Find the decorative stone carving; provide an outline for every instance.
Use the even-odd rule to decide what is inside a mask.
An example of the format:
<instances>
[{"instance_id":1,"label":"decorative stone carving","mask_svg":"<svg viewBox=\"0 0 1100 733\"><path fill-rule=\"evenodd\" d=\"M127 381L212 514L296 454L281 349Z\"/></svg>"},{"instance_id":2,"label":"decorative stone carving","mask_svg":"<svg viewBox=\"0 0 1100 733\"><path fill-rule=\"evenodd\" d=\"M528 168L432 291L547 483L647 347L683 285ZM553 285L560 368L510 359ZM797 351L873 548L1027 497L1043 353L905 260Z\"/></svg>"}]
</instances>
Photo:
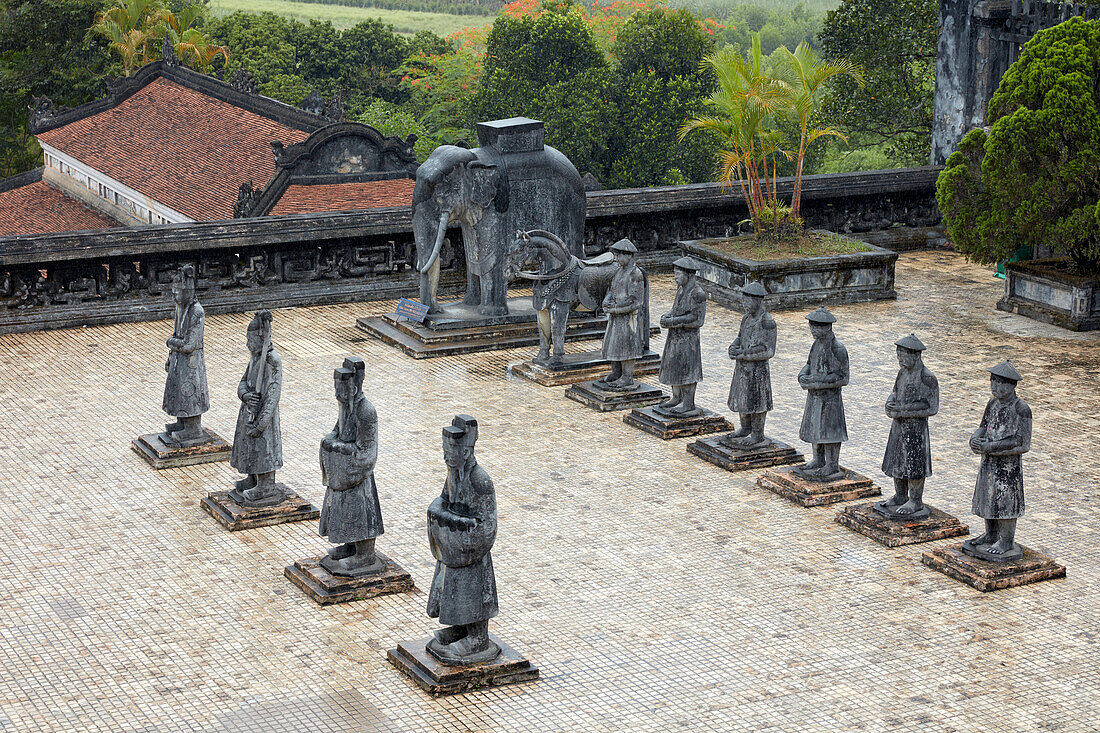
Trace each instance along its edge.
<instances>
[{"instance_id":1,"label":"decorative stone carving","mask_svg":"<svg viewBox=\"0 0 1100 733\"><path fill-rule=\"evenodd\" d=\"M602 304L602 310L608 314L608 327L603 341L602 356L613 364L611 372L607 377L596 381L594 385L603 390L625 392L637 389L638 385L633 376L634 362L642 357L649 348L649 289L647 276L643 270L635 264L636 247L628 239L623 239L610 246L619 269L613 275Z\"/></svg>"},{"instance_id":2,"label":"decorative stone carving","mask_svg":"<svg viewBox=\"0 0 1100 733\"><path fill-rule=\"evenodd\" d=\"M168 68L180 66L180 61L177 55L175 47L171 37L171 33L166 32L162 41L162 57L163 65Z\"/></svg>"},{"instance_id":3,"label":"decorative stone carving","mask_svg":"<svg viewBox=\"0 0 1100 733\"><path fill-rule=\"evenodd\" d=\"M671 416L687 418L699 415L702 411L695 404L696 387L703 377L701 348L699 331L705 321L706 309L706 295L696 281L697 263L688 256L674 261L674 276L677 287L672 309L661 317L660 325L667 330L659 377L660 382L671 387L672 395L657 405L653 410Z\"/></svg>"},{"instance_id":4,"label":"decorative stone carving","mask_svg":"<svg viewBox=\"0 0 1100 733\"><path fill-rule=\"evenodd\" d=\"M231 87L239 92L250 95L254 95L259 94L258 85L251 71L243 67L235 70L231 75L228 82Z\"/></svg>"},{"instance_id":5,"label":"decorative stone carving","mask_svg":"<svg viewBox=\"0 0 1100 733\"><path fill-rule=\"evenodd\" d=\"M333 94L332 98L325 104L321 114L324 117L334 122L340 123L345 122L346 118L345 109L345 102L341 90L337 89Z\"/></svg>"},{"instance_id":6,"label":"decorative stone carving","mask_svg":"<svg viewBox=\"0 0 1100 733\"><path fill-rule=\"evenodd\" d=\"M314 88L305 99L301 106L305 111L318 116L322 116L325 110L325 101L318 91Z\"/></svg>"},{"instance_id":7,"label":"decorative stone carving","mask_svg":"<svg viewBox=\"0 0 1100 733\"><path fill-rule=\"evenodd\" d=\"M823 306L807 316L814 340L807 362L798 375L798 381L807 394L800 434L802 440L813 445L813 458L809 463L792 469L792 473L804 479L826 481L844 478L844 473L839 465L840 445L848 439L841 388L849 383L849 367L847 351L834 334L832 325L837 319Z\"/></svg>"},{"instance_id":8,"label":"decorative stone carving","mask_svg":"<svg viewBox=\"0 0 1100 733\"><path fill-rule=\"evenodd\" d=\"M32 96L32 104L29 108L29 128L33 132L52 123L56 117L71 109L68 107L59 107L51 100L45 96Z\"/></svg>"},{"instance_id":9,"label":"decorative stone carving","mask_svg":"<svg viewBox=\"0 0 1100 733\"><path fill-rule=\"evenodd\" d=\"M254 188L251 181L239 185L237 200L234 206L234 218L244 218L252 215L252 210L262 193L262 189Z\"/></svg>"}]
</instances>

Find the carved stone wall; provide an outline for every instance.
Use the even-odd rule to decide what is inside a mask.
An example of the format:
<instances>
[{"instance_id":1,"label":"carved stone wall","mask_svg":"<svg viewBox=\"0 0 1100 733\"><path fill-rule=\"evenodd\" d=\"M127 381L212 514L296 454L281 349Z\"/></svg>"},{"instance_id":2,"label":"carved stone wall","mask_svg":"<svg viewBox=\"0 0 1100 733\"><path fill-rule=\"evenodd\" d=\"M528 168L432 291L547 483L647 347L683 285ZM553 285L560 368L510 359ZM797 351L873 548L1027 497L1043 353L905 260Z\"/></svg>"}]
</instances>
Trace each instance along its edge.
<instances>
[{"instance_id":1,"label":"carved stone wall","mask_svg":"<svg viewBox=\"0 0 1100 733\"><path fill-rule=\"evenodd\" d=\"M1052 27L1077 15L1092 20L1100 17L1100 7L1070 3L1023 0L940 0L940 32L937 56L931 161L935 165L942 165L968 130L985 125L988 104L1009 66L1019 58L1020 47L1040 30Z\"/></svg>"},{"instance_id":2,"label":"carved stone wall","mask_svg":"<svg viewBox=\"0 0 1100 733\"><path fill-rule=\"evenodd\" d=\"M193 264L198 272L197 292L208 313L235 312L256 309L392 298L416 293L415 248L408 207L368 211L269 217L49 235L29 235L0 238L0 333L166 318L173 313L169 284L180 264ZM738 187L699 185L589 192L585 251L598 253L623 236L630 236L642 251L643 261L660 267L680 255L677 241L733 234L748 214ZM940 221L933 198L937 168L805 177L803 211L811 226L853 233L933 226ZM461 232L453 229L442 254L444 289L464 284ZM791 179L779 180L780 194L790 192Z\"/></svg>"}]
</instances>

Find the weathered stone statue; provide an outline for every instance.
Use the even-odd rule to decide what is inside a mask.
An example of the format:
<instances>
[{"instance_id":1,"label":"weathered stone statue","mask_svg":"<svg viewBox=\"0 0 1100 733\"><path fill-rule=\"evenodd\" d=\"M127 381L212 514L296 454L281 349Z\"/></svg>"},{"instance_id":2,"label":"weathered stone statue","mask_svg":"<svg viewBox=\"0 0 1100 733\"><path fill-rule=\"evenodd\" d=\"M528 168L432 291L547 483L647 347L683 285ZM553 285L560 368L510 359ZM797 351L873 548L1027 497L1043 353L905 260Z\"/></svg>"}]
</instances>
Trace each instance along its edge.
<instances>
[{"instance_id":1,"label":"weathered stone statue","mask_svg":"<svg viewBox=\"0 0 1100 733\"><path fill-rule=\"evenodd\" d=\"M841 388L849 382L849 361L846 349L835 336L832 325L837 319L823 306L807 316L814 342L810 350L807 363L798 374L798 382L807 393L805 408L800 430L800 439L813 445L814 456L810 462L792 469L792 473L802 478L815 481L831 481L843 478L844 474L839 465L840 444L848 439Z\"/></svg>"},{"instance_id":2,"label":"weathered stone statue","mask_svg":"<svg viewBox=\"0 0 1100 733\"><path fill-rule=\"evenodd\" d=\"M612 372L606 377L597 381L593 384L600 389L625 392L637 389L638 384L634 379L634 363L647 352L649 345L649 287L645 272L635 264L636 247L627 239L623 239L610 246L619 269L613 276L602 306L603 310L608 314L608 325L603 342L602 357L612 362Z\"/></svg>"},{"instance_id":3,"label":"weathered stone statue","mask_svg":"<svg viewBox=\"0 0 1100 733\"><path fill-rule=\"evenodd\" d=\"M494 486L489 476L478 464L473 450L478 436L477 420L467 415L458 415L443 431L443 451L448 473L442 494L430 506L427 512L429 543L437 564L429 595L427 613L445 625L427 645L427 651L446 665L464 665L487 662L496 658L502 650L489 638L487 621L498 614L496 585L490 551L496 538L497 520Z\"/></svg>"},{"instance_id":4,"label":"weathered stone statue","mask_svg":"<svg viewBox=\"0 0 1100 733\"><path fill-rule=\"evenodd\" d=\"M280 504L287 496L275 483L275 471L282 466L282 451L279 409L282 381L282 366L280 357L272 342L272 316L270 311L262 310L256 313L247 330L247 344L251 357L239 384L237 392L241 405L238 415L230 463L238 472L246 474L246 478L236 482L234 489L229 492L229 498L243 506L257 507Z\"/></svg>"},{"instance_id":5,"label":"weathered stone statue","mask_svg":"<svg viewBox=\"0 0 1100 733\"><path fill-rule=\"evenodd\" d=\"M706 296L696 279L698 264L691 257L682 257L674 262L674 276L677 288L672 310L662 316L660 324L667 332L659 375L660 382L671 386L672 396L657 405L656 411L680 417L698 416L702 411L695 404L696 385L702 380L702 361L699 331L705 321L706 309Z\"/></svg>"},{"instance_id":6,"label":"weathered stone statue","mask_svg":"<svg viewBox=\"0 0 1100 733\"><path fill-rule=\"evenodd\" d=\"M876 511L890 518L912 520L927 517L931 510L923 503L925 477L932 475L928 418L938 412L939 390L937 379L922 361L922 353L926 347L915 335L911 334L896 342L897 356L900 367L893 390L885 403L886 414L893 420L881 471L894 479L895 495L889 499L875 504Z\"/></svg>"},{"instance_id":7,"label":"weathered stone statue","mask_svg":"<svg viewBox=\"0 0 1100 733\"><path fill-rule=\"evenodd\" d=\"M756 280L741 289L745 313L742 318L737 337L728 350L729 357L737 361L727 403L729 408L740 415L740 428L724 438L732 445L746 448L762 447L769 442L764 433L767 413L773 408L769 361L775 354L777 339L777 329L774 319L765 309L765 290Z\"/></svg>"},{"instance_id":8,"label":"weathered stone statue","mask_svg":"<svg viewBox=\"0 0 1100 733\"><path fill-rule=\"evenodd\" d=\"M999 562L1014 560L1022 556L1022 549L1014 540L1017 519L1024 514L1024 488L1021 456L1030 450L1032 430L1032 414L1028 405L1016 395L1016 386L1022 377L1009 362L1005 361L989 369L992 398L987 405L979 427L969 441L971 449L982 456L973 497L972 512L985 520L985 532L979 537L963 542L962 549L965 553L981 559Z\"/></svg>"},{"instance_id":9,"label":"weathered stone statue","mask_svg":"<svg viewBox=\"0 0 1100 733\"><path fill-rule=\"evenodd\" d=\"M319 563L333 575L357 577L380 572L385 565L375 552L375 539L384 533L381 511L373 471L377 458L377 413L363 393L365 362L358 357L348 357L334 373L335 394L340 408L335 428L321 440L320 455L322 478L327 488L320 516L319 533L336 545Z\"/></svg>"},{"instance_id":10,"label":"weathered stone statue","mask_svg":"<svg viewBox=\"0 0 1100 733\"><path fill-rule=\"evenodd\" d=\"M173 334L166 342L169 352L165 367L167 374L162 406L166 413L177 418L175 423L167 424L162 439L166 445L192 445L203 442L205 438L201 425L201 415L210 409L203 346L205 316L202 306L197 302L195 294L195 267L185 264L173 279L172 291L176 306Z\"/></svg>"}]
</instances>

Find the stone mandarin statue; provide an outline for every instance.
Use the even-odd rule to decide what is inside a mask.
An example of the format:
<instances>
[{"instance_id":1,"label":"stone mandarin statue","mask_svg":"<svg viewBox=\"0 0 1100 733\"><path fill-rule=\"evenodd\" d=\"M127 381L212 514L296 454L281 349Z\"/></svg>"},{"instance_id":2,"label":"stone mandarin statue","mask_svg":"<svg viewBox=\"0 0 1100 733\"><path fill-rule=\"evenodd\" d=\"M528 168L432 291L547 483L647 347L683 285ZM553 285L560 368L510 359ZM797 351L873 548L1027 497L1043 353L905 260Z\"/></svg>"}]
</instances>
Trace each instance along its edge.
<instances>
[{"instance_id":1,"label":"stone mandarin statue","mask_svg":"<svg viewBox=\"0 0 1100 733\"><path fill-rule=\"evenodd\" d=\"M875 504L875 509L886 517L901 519L919 519L929 515L930 511L923 502L925 478L932 475L928 419L939 411L939 388L937 379L923 363L922 354L926 347L915 335L911 334L896 342L897 357L900 367L893 389L885 404L886 414L893 420L882 465L882 472L894 479L895 493L891 498Z\"/></svg>"},{"instance_id":2,"label":"stone mandarin statue","mask_svg":"<svg viewBox=\"0 0 1100 733\"><path fill-rule=\"evenodd\" d=\"M474 457L474 448L478 435L477 421L468 415L458 415L443 431L443 451L448 473L442 494L430 506L427 512L429 543L437 564L428 599L427 613L446 627L438 631L425 648L436 658L448 665L466 665L491 661L500 654L500 648L488 636L488 620L498 614L497 593L490 551L496 538L497 516L493 482Z\"/></svg>"},{"instance_id":3,"label":"stone mandarin statue","mask_svg":"<svg viewBox=\"0 0 1100 733\"><path fill-rule=\"evenodd\" d=\"M377 573L383 569L384 563L376 554L375 541L384 531L381 511L373 472L377 458L378 439L376 410L362 392L366 363L358 357L348 357L334 373L335 394L340 407L335 428L322 439L320 449L320 464L326 492L320 516L318 533L336 545L319 563L333 575L356 577Z\"/></svg>"},{"instance_id":4,"label":"stone mandarin statue","mask_svg":"<svg viewBox=\"0 0 1100 733\"><path fill-rule=\"evenodd\" d=\"M660 382L671 386L672 396L657 405L656 410L665 414L681 417L689 417L701 414L695 403L697 384L702 380L702 360L699 330L704 323L706 314L706 296L696 279L698 264L690 257L682 257L674 262L674 274L677 290L672 309L661 317L660 324L667 332L659 375Z\"/></svg>"},{"instance_id":5,"label":"stone mandarin statue","mask_svg":"<svg viewBox=\"0 0 1100 733\"><path fill-rule=\"evenodd\" d=\"M1023 378L1009 362L1005 361L989 369L992 398L987 405L979 427L972 436L969 443L972 450L981 456L972 507L973 513L985 520L985 533L962 544L962 551L977 558L998 562L1005 562L1019 558L1024 553L1014 539L1017 520L1025 512L1022 455L1030 450L1032 431L1032 414L1030 408L1016 393L1016 385Z\"/></svg>"},{"instance_id":6,"label":"stone mandarin statue","mask_svg":"<svg viewBox=\"0 0 1100 733\"><path fill-rule=\"evenodd\" d=\"M201 415L210 409L203 346L205 316L202 306L197 302L195 294L195 268L189 264L180 268L171 285L176 308L173 335L165 342L170 352L165 365L167 376L163 399L163 409L169 415L177 418L176 422L167 425L164 442L169 445L194 444L203 441L204 435L201 425Z\"/></svg>"},{"instance_id":7,"label":"stone mandarin statue","mask_svg":"<svg viewBox=\"0 0 1100 733\"><path fill-rule=\"evenodd\" d=\"M597 388L615 391L630 391L638 388L633 375L635 362L645 354L648 348L649 337L648 282L644 271L635 264L636 247L627 239L621 239L610 247L619 268L613 276L601 308L608 314L608 323L602 347L602 357L612 362L612 372L606 377L593 383Z\"/></svg>"},{"instance_id":8,"label":"stone mandarin statue","mask_svg":"<svg viewBox=\"0 0 1100 733\"><path fill-rule=\"evenodd\" d=\"M280 503L286 498L285 493L275 484L275 471L282 467L282 450L279 405L283 380L281 358L272 343L272 314L265 309L256 313L247 330L246 340L251 357L236 391L241 402L237 420L230 463L238 472L246 474L246 478L236 482L234 489L229 492L230 499L242 506L268 506Z\"/></svg>"},{"instance_id":9,"label":"stone mandarin statue","mask_svg":"<svg viewBox=\"0 0 1100 733\"><path fill-rule=\"evenodd\" d=\"M742 448L759 448L770 442L764 434L767 413L773 408L769 361L776 354L777 330L774 319L765 309L765 289L755 280L741 290L745 311L740 324L738 336L728 349L729 356L736 364L727 404L731 410L739 414L740 428L723 439L730 444Z\"/></svg>"},{"instance_id":10,"label":"stone mandarin statue","mask_svg":"<svg viewBox=\"0 0 1100 733\"><path fill-rule=\"evenodd\" d=\"M810 350L807 362L798 375L798 382L807 393L805 408L800 430L800 439L813 445L813 458L810 462L792 469L792 473L802 478L817 481L828 481L840 479L845 475L839 465L840 444L848 440L841 388L849 383L849 359L845 348L834 335L832 325L837 319L823 306L807 316L814 342Z\"/></svg>"}]
</instances>

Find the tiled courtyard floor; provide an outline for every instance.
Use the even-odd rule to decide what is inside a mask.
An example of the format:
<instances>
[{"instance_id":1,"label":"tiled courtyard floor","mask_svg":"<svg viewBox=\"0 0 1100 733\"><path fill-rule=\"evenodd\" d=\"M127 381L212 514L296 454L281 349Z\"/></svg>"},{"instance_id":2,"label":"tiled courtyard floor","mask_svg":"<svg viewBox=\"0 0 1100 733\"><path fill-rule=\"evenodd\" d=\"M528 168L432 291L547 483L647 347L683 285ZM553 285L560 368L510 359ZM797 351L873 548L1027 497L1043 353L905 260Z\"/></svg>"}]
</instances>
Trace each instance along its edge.
<instances>
[{"instance_id":1,"label":"tiled courtyard floor","mask_svg":"<svg viewBox=\"0 0 1100 733\"><path fill-rule=\"evenodd\" d=\"M686 439L664 442L563 398L564 387L546 388L504 375L528 350L415 361L353 329L355 317L388 309L383 302L276 312L276 339L285 367L282 413L286 465L279 478L320 504L317 444L335 421L331 371L350 352L368 359L367 393L381 416L377 476L387 530L378 547L412 572L417 593L320 608L282 577L283 565L328 548L311 522L228 533L199 509L199 499L236 478L227 463L154 471L129 450L130 438L160 427L166 321L0 337L0 731L250 731L618 731L732 730L1100 731L1100 334L1076 335L992 310L1002 283L950 253L903 254L898 264L898 301L837 307L837 332L851 355L852 379L845 393L850 435L841 460L887 487L879 468L890 423L881 409L896 373L893 340L914 330L930 347L926 359L942 384L941 414L932 420L934 471L925 498L977 528L969 509L977 459L966 447L989 393L986 367L1010 357L1025 377L1018 391L1035 412L1033 451L1025 457L1028 508L1018 538L1068 566L1068 578L985 595L919 564L925 545L889 550L832 522L837 508L802 509L753 485L758 472L731 474L686 454ZM481 420L480 461L496 481L501 529L493 552L502 610L492 629L542 668L538 682L433 700L388 666L383 653L399 641L425 636L436 626L423 613L433 565L425 537L424 510L443 485L440 429L456 412L470 412ZM247 314L208 317L206 353L213 406L204 423L232 437ZM776 403L768 432L795 445L804 396L794 380L811 343L803 311L778 313L780 350L773 364ZM739 315L711 304L703 334L705 378L698 401L722 412L733 367L726 355ZM654 320L672 303L671 276L653 277Z\"/></svg>"}]
</instances>

